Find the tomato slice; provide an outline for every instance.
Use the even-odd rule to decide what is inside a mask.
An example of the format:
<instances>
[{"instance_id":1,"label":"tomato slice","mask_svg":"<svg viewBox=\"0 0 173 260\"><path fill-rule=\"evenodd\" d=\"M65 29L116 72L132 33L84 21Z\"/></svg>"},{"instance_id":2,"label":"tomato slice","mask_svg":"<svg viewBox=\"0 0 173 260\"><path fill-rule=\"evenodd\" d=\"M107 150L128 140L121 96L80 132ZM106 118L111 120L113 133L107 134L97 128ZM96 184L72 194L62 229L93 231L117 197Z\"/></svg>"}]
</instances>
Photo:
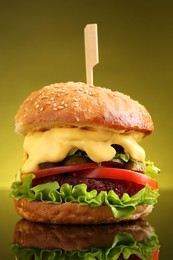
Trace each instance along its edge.
<instances>
[{"instance_id":1,"label":"tomato slice","mask_svg":"<svg viewBox=\"0 0 173 260\"><path fill-rule=\"evenodd\" d=\"M33 173L35 176L35 178L40 178L57 174L65 173L69 172L80 171L86 169L90 169L97 168L98 166L98 164L94 163L88 163L84 164L70 165L63 166L60 166L49 168L44 169L40 170L33 171Z\"/></svg>"},{"instance_id":2,"label":"tomato slice","mask_svg":"<svg viewBox=\"0 0 173 260\"><path fill-rule=\"evenodd\" d=\"M35 178L40 178L57 174L65 173L70 172L75 172L76 175L81 178L93 178L98 179L96 178L107 179L116 179L128 181L137 183L145 186L147 184L153 189L158 189L158 182L152 178L144 174L130 170L119 168L115 168L98 166L98 164L94 163L87 163L85 164L71 165L54 167L35 171L33 173L35 176Z\"/></svg>"},{"instance_id":3,"label":"tomato slice","mask_svg":"<svg viewBox=\"0 0 173 260\"><path fill-rule=\"evenodd\" d=\"M159 260L159 249L158 249L153 253L152 258L152 260Z\"/></svg>"},{"instance_id":4,"label":"tomato slice","mask_svg":"<svg viewBox=\"0 0 173 260\"><path fill-rule=\"evenodd\" d=\"M82 178L86 177L87 178L102 178L116 179L134 182L145 186L147 184L153 189L158 189L158 182L155 180L144 174L143 174L129 170L116 168L97 167L97 168L90 170L92 169L86 169L76 174L78 175Z\"/></svg>"}]
</instances>

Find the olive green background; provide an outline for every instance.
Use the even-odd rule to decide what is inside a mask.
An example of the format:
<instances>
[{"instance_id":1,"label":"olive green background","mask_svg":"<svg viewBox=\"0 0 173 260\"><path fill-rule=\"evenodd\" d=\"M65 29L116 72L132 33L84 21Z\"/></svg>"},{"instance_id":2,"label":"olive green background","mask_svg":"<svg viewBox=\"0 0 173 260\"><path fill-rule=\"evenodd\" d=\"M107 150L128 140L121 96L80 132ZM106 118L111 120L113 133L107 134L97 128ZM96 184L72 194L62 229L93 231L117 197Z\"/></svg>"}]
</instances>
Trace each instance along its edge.
<instances>
[{"instance_id":1,"label":"olive green background","mask_svg":"<svg viewBox=\"0 0 173 260\"><path fill-rule=\"evenodd\" d=\"M153 160L162 171L158 179L161 188L173 189L172 156L173 104L173 1L161 0L104 0L49 0L15 0L0 1L0 107L0 120L1 124L0 131L0 156L1 160L0 187L9 188L11 183L22 164L23 151L22 149L23 137L14 134L14 116L22 101L30 92L50 83L72 81L85 81L84 28L88 23L98 23L99 55L100 62L94 69L94 84L103 86L126 93L143 104L152 115L155 126L155 130L153 134L142 141L141 145L146 149L147 159Z\"/></svg>"}]
</instances>

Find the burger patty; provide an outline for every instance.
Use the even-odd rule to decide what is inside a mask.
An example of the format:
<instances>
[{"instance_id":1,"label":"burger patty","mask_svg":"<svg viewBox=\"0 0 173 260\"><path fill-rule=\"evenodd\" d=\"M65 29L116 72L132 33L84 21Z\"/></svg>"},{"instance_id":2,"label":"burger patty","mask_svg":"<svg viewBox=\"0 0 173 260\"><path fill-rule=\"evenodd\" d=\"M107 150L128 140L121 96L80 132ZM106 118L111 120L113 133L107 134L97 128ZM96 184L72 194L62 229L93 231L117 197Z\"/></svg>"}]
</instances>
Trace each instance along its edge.
<instances>
[{"instance_id":1,"label":"burger patty","mask_svg":"<svg viewBox=\"0 0 173 260\"><path fill-rule=\"evenodd\" d=\"M78 177L75 173L64 173L64 174L42 177L43 178L34 179L32 185L35 186L39 184L56 181L58 182L60 186L67 183L73 186L77 185L78 184L86 184L87 186L87 191L96 190L97 190L98 193L102 191L107 191L114 190L116 194L121 198L124 193L128 193L131 197L144 187L143 185L132 182L122 180L102 179L86 178L82 178Z\"/></svg>"}]
</instances>

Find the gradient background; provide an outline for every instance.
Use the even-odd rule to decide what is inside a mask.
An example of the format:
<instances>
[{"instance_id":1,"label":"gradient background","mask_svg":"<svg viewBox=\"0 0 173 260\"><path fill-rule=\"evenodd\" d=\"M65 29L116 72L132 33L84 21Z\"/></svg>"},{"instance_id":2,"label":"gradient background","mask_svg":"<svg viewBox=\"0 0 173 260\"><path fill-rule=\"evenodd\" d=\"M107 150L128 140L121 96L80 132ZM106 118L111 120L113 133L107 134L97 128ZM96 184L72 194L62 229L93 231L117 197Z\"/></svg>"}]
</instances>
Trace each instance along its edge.
<instances>
[{"instance_id":1,"label":"gradient background","mask_svg":"<svg viewBox=\"0 0 173 260\"><path fill-rule=\"evenodd\" d=\"M98 23L99 55L100 63L94 68L94 84L103 86L126 93L144 105L152 115L155 126L155 130L152 136L146 138L141 144L146 150L147 157L163 170L158 179L161 189L173 189L172 157L173 107L173 50L173 2L166 0L118 0L107 0L103 1L97 0L32 0L28 1L20 0L7 1L0 2L0 107L0 120L1 124L0 131L0 153L1 163L0 188L9 188L11 183L22 164L23 149L22 151L23 137L14 134L14 116L22 101L33 91L49 83L72 81L85 81L84 28L88 23Z\"/></svg>"}]
</instances>

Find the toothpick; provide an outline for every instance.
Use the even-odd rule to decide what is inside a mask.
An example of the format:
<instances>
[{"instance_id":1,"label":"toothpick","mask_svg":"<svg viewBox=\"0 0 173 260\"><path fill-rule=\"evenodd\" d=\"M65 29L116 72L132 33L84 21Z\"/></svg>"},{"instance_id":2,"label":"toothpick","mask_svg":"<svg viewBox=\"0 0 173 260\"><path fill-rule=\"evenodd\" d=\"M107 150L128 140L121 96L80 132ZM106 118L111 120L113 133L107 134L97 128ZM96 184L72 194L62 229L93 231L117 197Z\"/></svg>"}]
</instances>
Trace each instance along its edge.
<instances>
[{"instance_id":1,"label":"toothpick","mask_svg":"<svg viewBox=\"0 0 173 260\"><path fill-rule=\"evenodd\" d=\"M97 28L97 24L87 24L84 30L85 49L85 53L86 71L86 80L87 84L93 85L93 67L97 64L99 63L98 46L98 39Z\"/></svg>"}]
</instances>

